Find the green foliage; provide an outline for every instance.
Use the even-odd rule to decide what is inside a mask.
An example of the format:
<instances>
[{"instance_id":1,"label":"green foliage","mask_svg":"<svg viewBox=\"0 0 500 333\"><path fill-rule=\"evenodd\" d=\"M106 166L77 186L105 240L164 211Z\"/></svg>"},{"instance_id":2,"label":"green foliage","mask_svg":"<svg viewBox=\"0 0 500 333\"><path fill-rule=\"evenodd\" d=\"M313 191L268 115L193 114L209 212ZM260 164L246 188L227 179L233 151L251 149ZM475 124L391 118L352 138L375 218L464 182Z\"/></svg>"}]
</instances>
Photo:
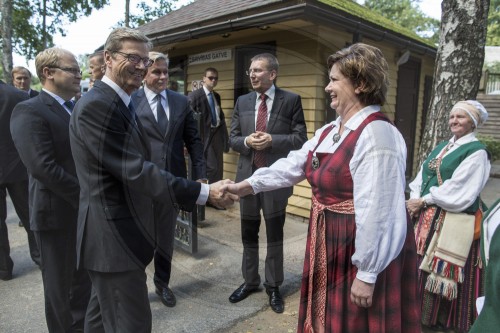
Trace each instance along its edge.
<instances>
[{"instance_id":1,"label":"green foliage","mask_svg":"<svg viewBox=\"0 0 500 333\"><path fill-rule=\"evenodd\" d=\"M88 16L92 13L93 9L99 9L108 4L109 0L13 0L12 33L12 40L14 51L19 54L24 56L28 59L34 59L37 53L48 47L53 46L53 35L58 34L65 36L65 25L71 22L75 22L81 16Z\"/></svg>"},{"instance_id":2,"label":"green foliage","mask_svg":"<svg viewBox=\"0 0 500 333\"><path fill-rule=\"evenodd\" d=\"M490 4L488 16L488 24L486 41L486 45L491 46L500 46L500 0L490 0Z\"/></svg>"},{"instance_id":3,"label":"green foliage","mask_svg":"<svg viewBox=\"0 0 500 333\"><path fill-rule=\"evenodd\" d=\"M174 4L179 0L159 0L155 2L157 6L152 7L147 4L143 1L138 4L137 7L142 13L142 15L129 15L129 25L132 29L145 24L160 17L165 15L175 9ZM124 21L121 21L117 24L120 26L125 26Z\"/></svg>"},{"instance_id":4,"label":"green foliage","mask_svg":"<svg viewBox=\"0 0 500 333\"><path fill-rule=\"evenodd\" d=\"M500 156L500 141L497 140L491 137L486 136L478 135L478 140L482 142L487 148L491 155L491 161L499 160Z\"/></svg>"},{"instance_id":5,"label":"green foliage","mask_svg":"<svg viewBox=\"0 0 500 333\"><path fill-rule=\"evenodd\" d=\"M413 31L418 35L423 38L430 40L433 44L437 45L439 36L440 21L430 17L425 14L419 9L417 5L420 0L365 0L363 5L394 22Z\"/></svg>"},{"instance_id":6,"label":"green foliage","mask_svg":"<svg viewBox=\"0 0 500 333\"><path fill-rule=\"evenodd\" d=\"M489 70L488 71L491 73L500 73L500 62L498 61L490 63L486 64L486 62L483 67L483 71Z\"/></svg>"}]
</instances>

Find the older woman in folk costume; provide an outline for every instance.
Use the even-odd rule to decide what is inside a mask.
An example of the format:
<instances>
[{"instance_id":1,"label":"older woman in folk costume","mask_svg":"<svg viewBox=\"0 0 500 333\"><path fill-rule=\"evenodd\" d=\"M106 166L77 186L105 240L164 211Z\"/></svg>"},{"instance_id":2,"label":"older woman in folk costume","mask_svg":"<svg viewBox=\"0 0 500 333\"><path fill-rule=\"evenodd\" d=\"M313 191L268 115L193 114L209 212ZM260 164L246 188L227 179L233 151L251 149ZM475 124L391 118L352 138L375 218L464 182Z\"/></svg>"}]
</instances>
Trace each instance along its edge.
<instances>
[{"instance_id":1,"label":"older woman in folk costume","mask_svg":"<svg viewBox=\"0 0 500 333\"><path fill-rule=\"evenodd\" d=\"M227 190L241 196L293 185L306 178L311 185L313 196L302 283L299 315L298 332L416 332L420 332L420 315L417 294L417 265L413 231L406 214L404 201L406 148L404 140L398 131L379 110L385 101L388 83L388 65L380 49L359 42L328 57L328 64L330 81L325 90L331 97L331 106L339 114L339 118L316 131L315 136L300 149L279 160L270 167L260 169L251 177L237 184L227 186Z\"/></svg>"},{"instance_id":2,"label":"older woman in folk costume","mask_svg":"<svg viewBox=\"0 0 500 333\"><path fill-rule=\"evenodd\" d=\"M474 302L477 297L481 295L483 287L479 248L479 222L474 236L474 227L467 228L457 227L444 229L442 225L447 212L458 213L479 214L484 207L479 196L489 176L490 168L489 154L484 145L477 140L475 129L486 121L488 114L484 107L477 101L468 100L456 103L450 113L449 124L453 137L448 141L440 143L430 154L420 169L416 177L410 185L411 192L407 207L411 215L418 218L415 228L417 251L419 258L419 284L422 297L422 324L427 327L443 329L453 329L458 332L467 332L476 317ZM436 244L451 240L455 247L453 251L441 251ZM461 263L457 262L456 258L461 258Z\"/></svg>"}]
</instances>

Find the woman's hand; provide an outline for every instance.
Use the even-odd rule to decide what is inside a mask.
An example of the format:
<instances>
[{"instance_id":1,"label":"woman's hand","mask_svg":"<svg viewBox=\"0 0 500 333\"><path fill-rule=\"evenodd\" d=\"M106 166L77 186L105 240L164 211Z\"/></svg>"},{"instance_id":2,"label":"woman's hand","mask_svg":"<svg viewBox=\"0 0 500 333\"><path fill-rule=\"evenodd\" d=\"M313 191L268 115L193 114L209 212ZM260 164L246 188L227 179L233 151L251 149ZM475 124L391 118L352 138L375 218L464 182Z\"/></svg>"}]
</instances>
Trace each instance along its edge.
<instances>
[{"instance_id":1,"label":"woman's hand","mask_svg":"<svg viewBox=\"0 0 500 333\"><path fill-rule=\"evenodd\" d=\"M372 305L374 288L375 284L367 283L362 281L357 278L355 278L352 285L350 298L353 303L360 307L368 308Z\"/></svg>"},{"instance_id":2,"label":"woman's hand","mask_svg":"<svg viewBox=\"0 0 500 333\"><path fill-rule=\"evenodd\" d=\"M238 183L232 184L226 184L221 187L221 190L223 193L228 192L234 195L241 197L251 194L253 194L253 189L250 184L250 183L245 180L243 181Z\"/></svg>"},{"instance_id":3,"label":"woman's hand","mask_svg":"<svg viewBox=\"0 0 500 333\"><path fill-rule=\"evenodd\" d=\"M415 217L417 217L422 208L426 207L425 206L425 201L421 198L417 199L410 199L406 202L406 206L409 213L412 218Z\"/></svg>"}]
</instances>

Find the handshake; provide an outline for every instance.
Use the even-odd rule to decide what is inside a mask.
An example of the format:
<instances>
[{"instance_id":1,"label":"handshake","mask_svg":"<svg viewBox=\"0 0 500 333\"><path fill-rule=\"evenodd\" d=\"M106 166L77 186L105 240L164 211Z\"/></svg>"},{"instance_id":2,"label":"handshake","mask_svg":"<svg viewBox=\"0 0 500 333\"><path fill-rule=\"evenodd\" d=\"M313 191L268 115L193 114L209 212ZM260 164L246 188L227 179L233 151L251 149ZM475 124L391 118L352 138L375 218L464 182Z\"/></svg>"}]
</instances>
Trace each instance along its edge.
<instances>
[{"instance_id":1,"label":"handshake","mask_svg":"<svg viewBox=\"0 0 500 333\"><path fill-rule=\"evenodd\" d=\"M247 181L243 181L239 183L226 179L210 184L210 191L208 201L213 205L220 208L225 208L231 206L235 201L239 201L240 197L253 193L253 190L251 186Z\"/></svg>"}]
</instances>

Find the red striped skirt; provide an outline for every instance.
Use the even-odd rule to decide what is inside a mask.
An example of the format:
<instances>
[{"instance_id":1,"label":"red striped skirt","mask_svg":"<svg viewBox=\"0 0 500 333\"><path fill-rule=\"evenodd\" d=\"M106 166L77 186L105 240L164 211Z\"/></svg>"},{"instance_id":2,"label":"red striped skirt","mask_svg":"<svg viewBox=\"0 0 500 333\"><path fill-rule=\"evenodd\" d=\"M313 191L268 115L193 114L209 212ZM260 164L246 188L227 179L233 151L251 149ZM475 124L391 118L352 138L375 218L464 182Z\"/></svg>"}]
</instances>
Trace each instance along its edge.
<instances>
[{"instance_id":1,"label":"red striped skirt","mask_svg":"<svg viewBox=\"0 0 500 333\"><path fill-rule=\"evenodd\" d=\"M412 227L408 221L407 235L404 246L398 257L390 263L388 267L378 275L373 297L373 305L368 308L360 308L350 301L350 290L358 269L351 262L351 258L355 250L354 244L356 228L354 215L334 213L329 211L325 211L327 262L327 288L325 322L325 332L338 333L420 333L420 302L417 289L417 261L415 241ZM311 237L308 233L301 290L301 298L299 308L299 319L297 332L303 333L307 309L309 278L309 253Z\"/></svg>"}]
</instances>

